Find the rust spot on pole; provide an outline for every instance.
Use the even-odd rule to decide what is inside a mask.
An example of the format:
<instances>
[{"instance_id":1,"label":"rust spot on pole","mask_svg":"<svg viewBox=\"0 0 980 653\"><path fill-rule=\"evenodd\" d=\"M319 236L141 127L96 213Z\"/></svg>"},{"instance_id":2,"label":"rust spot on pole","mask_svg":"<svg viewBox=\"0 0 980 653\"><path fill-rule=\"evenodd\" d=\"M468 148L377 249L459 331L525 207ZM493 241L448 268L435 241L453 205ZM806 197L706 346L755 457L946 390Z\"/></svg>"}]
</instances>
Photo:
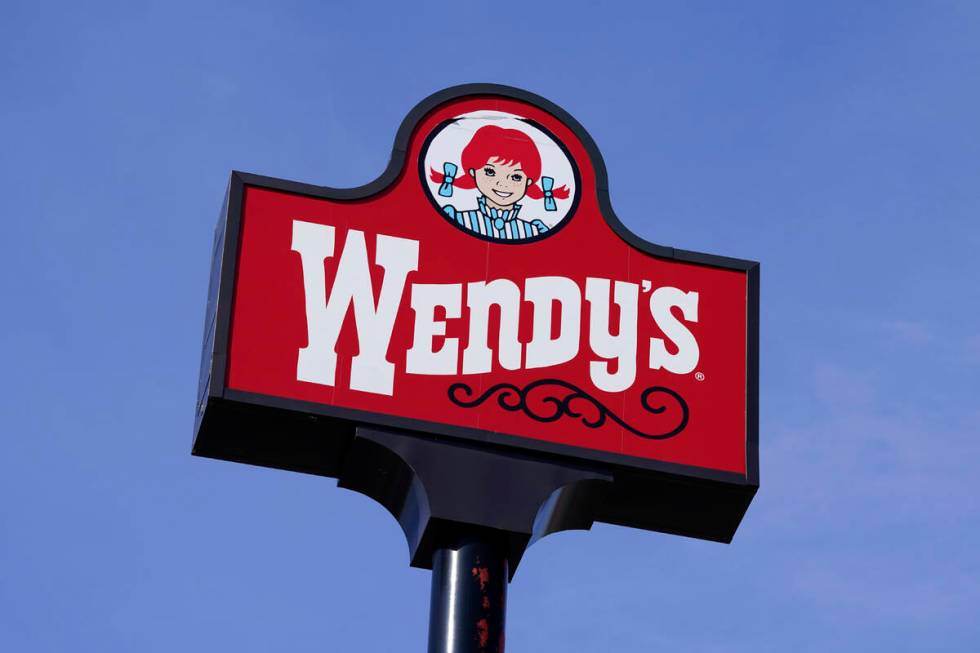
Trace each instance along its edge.
<instances>
[{"instance_id":1,"label":"rust spot on pole","mask_svg":"<svg viewBox=\"0 0 980 653\"><path fill-rule=\"evenodd\" d=\"M487 619L483 618L477 622L477 631L480 649L484 651L489 639L489 625Z\"/></svg>"},{"instance_id":2,"label":"rust spot on pole","mask_svg":"<svg viewBox=\"0 0 980 653\"><path fill-rule=\"evenodd\" d=\"M452 548L440 549L433 563L433 587L429 653L503 653L508 562L502 545L496 540L471 537Z\"/></svg>"},{"instance_id":3,"label":"rust spot on pole","mask_svg":"<svg viewBox=\"0 0 980 653\"><path fill-rule=\"evenodd\" d=\"M471 574L479 579L480 587L481 591L485 591L487 583L489 582L489 569L486 567L472 567Z\"/></svg>"}]
</instances>

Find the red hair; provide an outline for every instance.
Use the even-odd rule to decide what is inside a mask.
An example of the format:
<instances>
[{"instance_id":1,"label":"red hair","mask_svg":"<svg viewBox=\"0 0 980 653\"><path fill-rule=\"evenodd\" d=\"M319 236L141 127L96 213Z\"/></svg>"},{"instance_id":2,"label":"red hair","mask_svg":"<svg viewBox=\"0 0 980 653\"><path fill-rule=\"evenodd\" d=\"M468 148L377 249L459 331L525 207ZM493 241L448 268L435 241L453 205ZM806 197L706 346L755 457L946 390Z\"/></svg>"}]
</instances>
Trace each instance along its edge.
<instances>
[{"instance_id":1,"label":"red hair","mask_svg":"<svg viewBox=\"0 0 980 653\"><path fill-rule=\"evenodd\" d=\"M505 165L519 164L526 176L535 181L527 189L527 196L533 199L542 199L544 192L539 185L542 165L540 155L532 139L525 132L515 129L507 129L493 125L488 125L478 129L461 154L462 169L453 181L454 186L464 189L476 188L475 179L469 174L469 170L481 168L493 159ZM566 185L553 188L552 193L555 198L565 199L569 197L569 190ZM444 173L430 168L430 177L434 182L443 183Z\"/></svg>"}]
</instances>

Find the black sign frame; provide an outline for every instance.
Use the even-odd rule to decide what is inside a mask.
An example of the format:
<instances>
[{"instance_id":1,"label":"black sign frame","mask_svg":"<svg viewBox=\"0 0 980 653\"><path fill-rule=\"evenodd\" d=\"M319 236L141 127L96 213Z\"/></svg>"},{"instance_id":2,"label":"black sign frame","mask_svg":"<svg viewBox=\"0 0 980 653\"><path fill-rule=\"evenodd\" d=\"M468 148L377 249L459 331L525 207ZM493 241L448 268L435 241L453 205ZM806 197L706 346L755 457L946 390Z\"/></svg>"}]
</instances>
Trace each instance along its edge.
<instances>
[{"instance_id":1,"label":"black sign frame","mask_svg":"<svg viewBox=\"0 0 980 653\"><path fill-rule=\"evenodd\" d=\"M380 500L402 521L397 509L404 496L394 498L381 496L390 489L378 488L349 470L363 466L363 456L372 457L374 453L353 454L373 432L394 433L424 449L437 470L441 453L460 449L502 457L494 463L506 477L508 459L534 461L552 469L577 470L588 480L604 479L600 487L548 532L569 527L586 527L598 521L729 543L759 486L759 262L688 251L647 242L626 229L611 207L605 164L590 134L569 114L550 101L521 89L491 84L470 84L449 88L428 97L411 110L398 129L389 165L376 181L356 188L338 189L233 171L214 237L214 241L192 454L331 477ZM594 168L599 209L611 229L630 245L654 257L745 272L747 280L746 369L746 474L741 474L598 451L508 435L239 391L226 386L231 309L245 188L254 187L335 200L354 200L370 197L392 185L405 168L410 139L420 121L441 104L464 97L490 95L511 98L539 107L562 121L583 144ZM512 570L531 537L542 535L524 518L511 523L505 519L483 527L520 532ZM419 545L426 529L424 524L408 535L414 566L430 567L426 546ZM519 475L506 481L519 484L532 482ZM405 464L403 456L392 468Z\"/></svg>"}]
</instances>

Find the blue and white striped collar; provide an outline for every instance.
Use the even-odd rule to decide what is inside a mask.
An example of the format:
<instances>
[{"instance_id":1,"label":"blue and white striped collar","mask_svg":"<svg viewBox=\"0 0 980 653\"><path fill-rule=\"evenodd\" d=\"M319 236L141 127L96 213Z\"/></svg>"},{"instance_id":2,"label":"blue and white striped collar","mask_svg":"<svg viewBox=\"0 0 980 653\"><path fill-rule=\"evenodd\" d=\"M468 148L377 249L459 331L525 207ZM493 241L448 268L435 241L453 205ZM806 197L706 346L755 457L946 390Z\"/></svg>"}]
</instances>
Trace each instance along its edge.
<instances>
[{"instance_id":1,"label":"blue and white striped collar","mask_svg":"<svg viewBox=\"0 0 980 653\"><path fill-rule=\"evenodd\" d=\"M522 206L516 203L511 210L501 210L487 205L485 196L481 195L478 196L478 205L481 213L492 220L499 219L508 222L516 218Z\"/></svg>"}]
</instances>

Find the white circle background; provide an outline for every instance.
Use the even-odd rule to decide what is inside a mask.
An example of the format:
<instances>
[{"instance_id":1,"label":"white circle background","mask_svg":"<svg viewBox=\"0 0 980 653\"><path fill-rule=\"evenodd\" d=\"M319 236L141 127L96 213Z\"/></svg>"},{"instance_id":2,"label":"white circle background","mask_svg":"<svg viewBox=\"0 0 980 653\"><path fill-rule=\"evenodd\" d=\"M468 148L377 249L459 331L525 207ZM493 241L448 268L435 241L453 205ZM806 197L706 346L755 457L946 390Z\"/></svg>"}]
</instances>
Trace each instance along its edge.
<instances>
[{"instance_id":1,"label":"white circle background","mask_svg":"<svg viewBox=\"0 0 980 653\"><path fill-rule=\"evenodd\" d=\"M478 190L453 187L453 196L448 198L438 195L440 183L431 181L430 173L434 168L442 176L444 162L450 162L458 166L457 178L469 173L461 167L461 151L470 141L477 130L486 125L494 125L507 129L514 129L524 132L533 140L541 156L542 164L542 175L554 178L554 188L567 187L570 195L564 200L556 198L557 211L545 211L543 199L535 200L526 196L517 203L522 206L519 217L527 222L539 218L551 229L564 220L572 206L577 190L572 166L566 155L550 136L512 114L496 111L484 110L459 115L455 122L442 129L432 140L426 153L424 162L427 186L431 197L442 207L452 205L458 210L471 210L477 208ZM535 180L536 184L540 185L540 180Z\"/></svg>"}]
</instances>

